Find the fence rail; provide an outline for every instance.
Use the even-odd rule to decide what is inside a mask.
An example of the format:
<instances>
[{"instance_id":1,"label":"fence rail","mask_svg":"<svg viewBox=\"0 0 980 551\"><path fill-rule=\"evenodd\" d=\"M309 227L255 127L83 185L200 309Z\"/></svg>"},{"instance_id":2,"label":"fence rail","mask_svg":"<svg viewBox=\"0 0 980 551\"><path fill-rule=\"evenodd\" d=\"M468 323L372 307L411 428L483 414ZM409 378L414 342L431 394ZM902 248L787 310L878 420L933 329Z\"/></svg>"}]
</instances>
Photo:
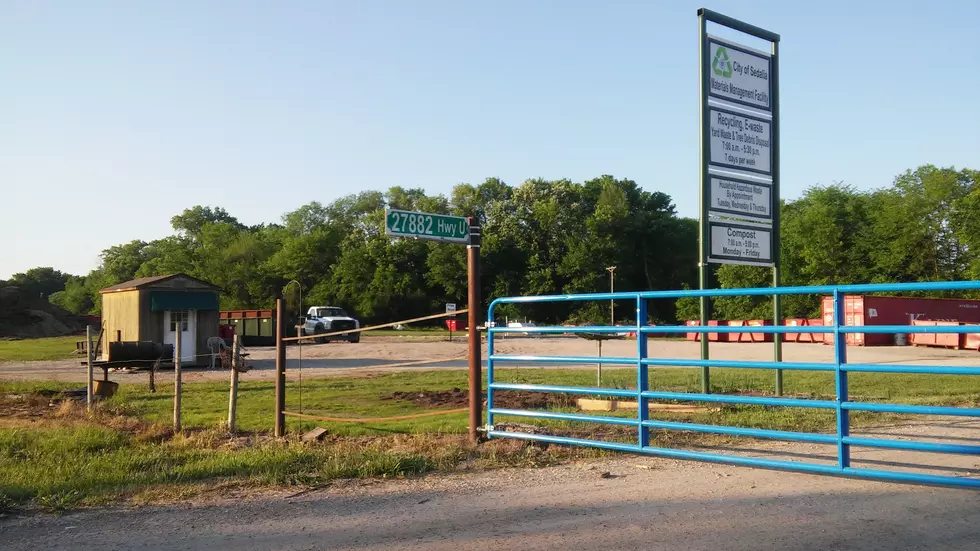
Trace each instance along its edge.
<instances>
[{"instance_id":1,"label":"fence rail","mask_svg":"<svg viewBox=\"0 0 980 551\"><path fill-rule=\"evenodd\" d=\"M980 290L980 281L936 282L772 288L659 291L516 297L496 299L489 307L488 320L493 322L495 309L502 304L522 304L546 302L632 300L636 302L635 323L630 326L556 327L489 327L488 332L487 436L591 447L676 458L903 482L949 485L980 489L980 478L851 467L851 446L955 454L980 455L980 445L854 437L850 435L850 411L856 411L980 418L980 408L935 406L853 401L848 394L848 373L883 373L980 375L980 367L858 364L847 364L846 334L977 333L976 326L845 326L844 299L847 294L894 293ZM625 333L637 334L635 357L602 357L601 364L636 366L636 389L622 389L496 382L494 377L496 365L512 363L580 364L597 362L596 357L515 355L494 353L495 336L511 333L536 334ZM767 296L778 295L820 294L834 297L834 324L821 326L785 326L776 321L770 326L647 326L647 301L654 299L674 299L686 297ZM834 335L834 361L827 363L648 358L647 340L650 334L678 334L683 333L820 333ZM834 400L654 391L649 389L648 370L650 366L820 371L834 373ZM835 412L835 433L815 433L710 425L649 419L649 400L659 400L824 409ZM836 445L836 464L781 460L650 446L649 429L684 431ZM630 398L637 400L636 418L499 408L493 404L496 391L522 391ZM632 427L637 430L634 444L500 430L493 425L495 416L504 416L593 423Z\"/></svg>"}]
</instances>

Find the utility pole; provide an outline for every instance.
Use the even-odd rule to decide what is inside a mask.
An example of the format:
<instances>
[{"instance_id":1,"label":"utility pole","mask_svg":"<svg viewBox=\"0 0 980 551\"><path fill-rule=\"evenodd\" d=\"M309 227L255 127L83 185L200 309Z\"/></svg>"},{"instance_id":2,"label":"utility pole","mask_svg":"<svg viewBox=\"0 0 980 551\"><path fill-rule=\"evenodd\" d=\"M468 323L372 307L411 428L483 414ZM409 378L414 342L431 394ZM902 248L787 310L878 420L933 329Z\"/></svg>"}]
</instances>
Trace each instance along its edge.
<instances>
[{"instance_id":1,"label":"utility pole","mask_svg":"<svg viewBox=\"0 0 980 551\"><path fill-rule=\"evenodd\" d=\"M610 275L610 293L614 293L614 273L616 269L616 266L610 266L606 268ZM614 299L611 299L610 304L610 315L611 325L615 326L614 303Z\"/></svg>"}]
</instances>

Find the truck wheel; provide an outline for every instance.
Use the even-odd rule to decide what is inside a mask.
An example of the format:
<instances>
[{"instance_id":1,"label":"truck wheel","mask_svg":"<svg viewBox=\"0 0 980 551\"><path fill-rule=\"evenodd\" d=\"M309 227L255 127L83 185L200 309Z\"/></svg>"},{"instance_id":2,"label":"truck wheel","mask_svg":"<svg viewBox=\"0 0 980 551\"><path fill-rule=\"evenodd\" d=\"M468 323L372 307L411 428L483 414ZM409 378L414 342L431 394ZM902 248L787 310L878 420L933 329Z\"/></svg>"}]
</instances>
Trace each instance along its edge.
<instances>
[{"instance_id":1,"label":"truck wheel","mask_svg":"<svg viewBox=\"0 0 980 551\"><path fill-rule=\"evenodd\" d=\"M349 343L354 344L359 343L360 339L360 335L359 334L355 336L354 336L349 339Z\"/></svg>"},{"instance_id":2,"label":"truck wheel","mask_svg":"<svg viewBox=\"0 0 980 551\"><path fill-rule=\"evenodd\" d=\"M324 326L321 324L317 324L314 329L314 335L318 335L326 332ZM325 337L318 337L314 339L314 343L315 342L320 344L328 342Z\"/></svg>"}]
</instances>

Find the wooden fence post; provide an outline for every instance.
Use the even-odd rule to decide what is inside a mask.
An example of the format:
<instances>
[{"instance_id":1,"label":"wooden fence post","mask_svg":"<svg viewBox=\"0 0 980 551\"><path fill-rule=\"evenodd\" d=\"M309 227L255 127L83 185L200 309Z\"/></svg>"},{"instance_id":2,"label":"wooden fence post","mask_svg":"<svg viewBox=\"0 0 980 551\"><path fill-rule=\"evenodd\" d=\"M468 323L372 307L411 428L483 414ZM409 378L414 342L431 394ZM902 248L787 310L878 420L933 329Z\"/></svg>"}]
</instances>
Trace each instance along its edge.
<instances>
[{"instance_id":1,"label":"wooden fence post","mask_svg":"<svg viewBox=\"0 0 980 551\"><path fill-rule=\"evenodd\" d=\"M240 343L237 331L233 336L233 341L231 355L231 376L229 402L228 421L228 429L230 433L234 434L236 430L236 419L237 399L239 379L240 355Z\"/></svg>"},{"instance_id":2,"label":"wooden fence post","mask_svg":"<svg viewBox=\"0 0 980 551\"><path fill-rule=\"evenodd\" d=\"M86 335L87 341L86 345L87 359L87 396L86 401L87 409L91 411L94 401L94 354L92 330L92 326L88 325L86 328Z\"/></svg>"},{"instance_id":3,"label":"wooden fence post","mask_svg":"<svg viewBox=\"0 0 980 551\"><path fill-rule=\"evenodd\" d=\"M175 370L175 380L173 420L174 432L181 432L181 396L182 390L181 367L181 344L182 320L176 320L176 331L174 360Z\"/></svg>"}]
</instances>

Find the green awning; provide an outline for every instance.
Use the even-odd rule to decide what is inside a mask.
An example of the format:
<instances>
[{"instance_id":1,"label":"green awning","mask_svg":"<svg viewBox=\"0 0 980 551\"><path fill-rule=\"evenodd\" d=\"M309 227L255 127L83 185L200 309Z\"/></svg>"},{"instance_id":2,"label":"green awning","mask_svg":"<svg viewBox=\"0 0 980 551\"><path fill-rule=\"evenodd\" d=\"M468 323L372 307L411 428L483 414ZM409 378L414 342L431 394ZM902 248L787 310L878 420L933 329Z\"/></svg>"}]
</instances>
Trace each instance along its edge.
<instances>
[{"instance_id":1,"label":"green awning","mask_svg":"<svg viewBox=\"0 0 980 551\"><path fill-rule=\"evenodd\" d=\"M151 311L180 310L219 310L218 294L214 292L161 291L151 291Z\"/></svg>"}]
</instances>

